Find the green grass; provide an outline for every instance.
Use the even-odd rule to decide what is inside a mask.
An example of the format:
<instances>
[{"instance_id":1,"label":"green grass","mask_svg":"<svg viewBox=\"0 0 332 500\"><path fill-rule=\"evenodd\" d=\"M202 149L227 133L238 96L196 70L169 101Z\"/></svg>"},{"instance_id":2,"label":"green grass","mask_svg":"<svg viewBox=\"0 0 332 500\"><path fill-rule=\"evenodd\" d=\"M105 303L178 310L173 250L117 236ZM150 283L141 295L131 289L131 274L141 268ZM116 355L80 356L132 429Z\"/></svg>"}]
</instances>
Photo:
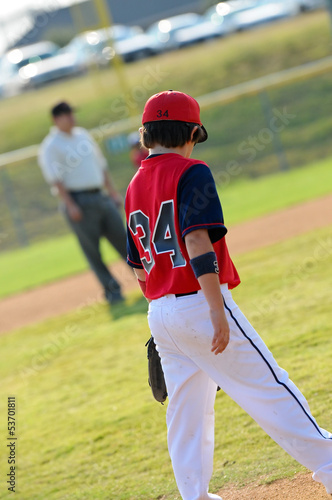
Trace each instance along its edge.
<instances>
[{"instance_id":1,"label":"green grass","mask_svg":"<svg viewBox=\"0 0 332 500\"><path fill-rule=\"evenodd\" d=\"M228 226L266 214L329 193L332 182L332 171L330 167L331 160L327 159L306 167L255 179L237 179L237 176L221 171L214 173L218 184L226 221ZM86 269L87 265L75 239L71 234L36 243L26 248L0 253L0 274L2 278L0 297L4 297L31 288L78 273ZM116 253L105 240L102 246L102 252L109 263L114 262L118 258Z\"/></svg>"},{"instance_id":2,"label":"green grass","mask_svg":"<svg viewBox=\"0 0 332 500\"><path fill-rule=\"evenodd\" d=\"M15 395L17 400L17 497L21 500L153 500L161 497L166 500L179 500L167 451L165 421L166 406L161 406L154 401L147 383L147 364L144 343L149 337L146 316L147 303L136 292L128 299L128 303L109 310L106 305L100 304L0 337L2 395L0 412L2 437L6 439L6 395ZM332 285L332 274L325 271L332 266L332 242L329 227L234 259L244 282L234 293L235 299L260 333L280 364L285 368L309 400L312 412L322 427L332 429L330 378L330 361L332 353L331 312L329 298ZM216 445L212 491L216 491L231 483L240 486L258 480L264 481L289 476L303 469L270 440L256 424L221 391L216 400ZM7 472L6 453L3 449L0 465L2 478ZM11 497L2 480L0 495L4 500Z\"/></svg>"},{"instance_id":3,"label":"green grass","mask_svg":"<svg viewBox=\"0 0 332 500\"><path fill-rule=\"evenodd\" d=\"M256 179L242 179L237 182L233 182L232 176L225 178L223 173L216 173L215 177L217 182L229 179L230 183L223 188L222 184L219 184L219 191L225 215L226 224L231 225L235 224L301 203L331 193L332 180L331 157L314 163L298 169L278 173Z\"/></svg>"},{"instance_id":4,"label":"green grass","mask_svg":"<svg viewBox=\"0 0 332 500\"><path fill-rule=\"evenodd\" d=\"M73 234L69 234L55 239L49 239L22 249L18 249L13 251L0 254L0 273L2 277L2 284L0 294L0 298L29 289L82 272L88 268L86 260ZM111 263L119 259L119 255L107 241L103 240L101 246L102 253L106 262Z\"/></svg>"}]
</instances>

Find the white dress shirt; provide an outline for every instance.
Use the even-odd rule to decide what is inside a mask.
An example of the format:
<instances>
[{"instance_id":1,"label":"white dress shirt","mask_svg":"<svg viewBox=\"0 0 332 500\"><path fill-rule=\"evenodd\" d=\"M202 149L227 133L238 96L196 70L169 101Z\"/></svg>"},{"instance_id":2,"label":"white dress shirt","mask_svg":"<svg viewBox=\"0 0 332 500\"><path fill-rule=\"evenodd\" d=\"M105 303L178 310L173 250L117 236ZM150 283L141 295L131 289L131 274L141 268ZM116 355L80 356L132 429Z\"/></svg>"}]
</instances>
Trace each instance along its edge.
<instances>
[{"instance_id":1,"label":"white dress shirt","mask_svg":"<svg viewBox=\"0 0 332 500\"><path fill-rule=\"evenodd\" d=\"M70 134L61 131L56 127L52 127L50 133L43 141L40 147L38 161L45 179L51 185L57 182L61 182L67 190L71 191L88 190L88 189L101 188L104 184L104 172L107 167L107 162L98 145L94 140L88 131L80 127L74 127Z\"/></svg>"}]
</instances>

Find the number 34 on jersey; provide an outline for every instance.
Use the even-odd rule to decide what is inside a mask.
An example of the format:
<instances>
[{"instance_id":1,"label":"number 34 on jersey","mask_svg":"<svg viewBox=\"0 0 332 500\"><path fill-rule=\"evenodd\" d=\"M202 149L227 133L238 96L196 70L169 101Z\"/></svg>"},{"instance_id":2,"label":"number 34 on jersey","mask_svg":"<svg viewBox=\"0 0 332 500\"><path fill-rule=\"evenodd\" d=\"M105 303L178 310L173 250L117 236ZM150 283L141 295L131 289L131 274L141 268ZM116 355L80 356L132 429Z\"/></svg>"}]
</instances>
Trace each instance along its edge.
<instances>
[{"instance_id":1,"label":"number 34 on jersey","mask_svg":"<svg viewBox=\"0 0 332 500\"><path fill-rule=\"evenodd\" d=\"M129 217L128 225L134 236L138 237L144 253L144 257L141 257L141 261L147 273L149 274L155 263L151 249L152 244L156 254L163 254L168 253L170 257L173 267L182 267L186 266L186 261L181 252L176 232L174 216L174 203L172 199L161 203L154 228L150 228L150 222L149 217L140 210L132 212Z\"/></svg>"}]
</instances>

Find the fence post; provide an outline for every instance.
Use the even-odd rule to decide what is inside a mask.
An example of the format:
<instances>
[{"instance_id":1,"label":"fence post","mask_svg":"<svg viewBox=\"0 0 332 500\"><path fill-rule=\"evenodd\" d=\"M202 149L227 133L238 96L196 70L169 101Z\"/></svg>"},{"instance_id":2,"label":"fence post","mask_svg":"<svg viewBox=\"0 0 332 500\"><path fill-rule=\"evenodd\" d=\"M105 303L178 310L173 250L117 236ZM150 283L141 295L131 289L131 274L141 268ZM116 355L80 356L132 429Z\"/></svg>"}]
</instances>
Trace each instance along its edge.
<instances>
[{"instance_id":1,"label":"fence post","mask_svg":"<svg viewBox=\"0 0 332 500\"><path fill-rule=\"evenodd\" d=\"M16 234L20 246L28 246L29 242L24 223L19 210L18 204L12 185L10 178L5 168L0 168L0 182L3 187L4 198L7 204Z\"/></svg>"},{"instance_id":2,"label":"fence post","mask_svg":"<svg viewBox=\"0 0 332 500\"><path fill-rule=\"evenodd\" d=\"M285 170L289 170L289 164L281 141L279 132L276 130L273 131L272 139L276 156L277 156L279 165L279 169L283 171ZM262 90L259 94L259 98L264 115L267 126L270 128L271 124L274 117L270 100L266 90Z\"/></svg>"}]
</instances>

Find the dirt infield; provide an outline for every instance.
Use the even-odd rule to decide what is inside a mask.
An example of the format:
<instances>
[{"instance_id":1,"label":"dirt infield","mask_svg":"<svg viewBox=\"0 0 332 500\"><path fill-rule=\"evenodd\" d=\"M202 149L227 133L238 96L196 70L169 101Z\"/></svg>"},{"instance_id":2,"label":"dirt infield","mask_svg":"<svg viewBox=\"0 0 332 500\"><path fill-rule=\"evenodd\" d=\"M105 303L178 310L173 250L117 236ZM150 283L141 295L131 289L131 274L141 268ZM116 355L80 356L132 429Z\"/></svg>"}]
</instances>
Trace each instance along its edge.
<instances>
[{"instance_id":1,"label":"dirt infield","mask_svg":"<svg viewBox=\"0 0 332 500\"><path fill-rule=\"evenodd\" d=\"M300 474L292 478L288 478L277 480L270 484L260 484L256 483L239 489L234 487L226 488L217 493L225 500L310 500L327 500L332 497L328 495L323 485L314 481L310 472L305 474Z\"/></svg>"},{"instance_id":2,"label":"dirt infield","mask_svg":"<svg viewBox=\"0 0 332 500\"><path fill-rule=\"evenodd\" d=\"M9 332L17 328L35 323L76 309L103 299L100 287L93 274L89 271L40 287L3 299L0 303L0 333ZM307 202L230 228L227 239L231 255L235 255L273 244L312 230L332 224L332 195ZM112 266L112 271L122 284L125 293L137 286L133 274L125 263L120 262Z\"/></svg>"}]
</instances>

